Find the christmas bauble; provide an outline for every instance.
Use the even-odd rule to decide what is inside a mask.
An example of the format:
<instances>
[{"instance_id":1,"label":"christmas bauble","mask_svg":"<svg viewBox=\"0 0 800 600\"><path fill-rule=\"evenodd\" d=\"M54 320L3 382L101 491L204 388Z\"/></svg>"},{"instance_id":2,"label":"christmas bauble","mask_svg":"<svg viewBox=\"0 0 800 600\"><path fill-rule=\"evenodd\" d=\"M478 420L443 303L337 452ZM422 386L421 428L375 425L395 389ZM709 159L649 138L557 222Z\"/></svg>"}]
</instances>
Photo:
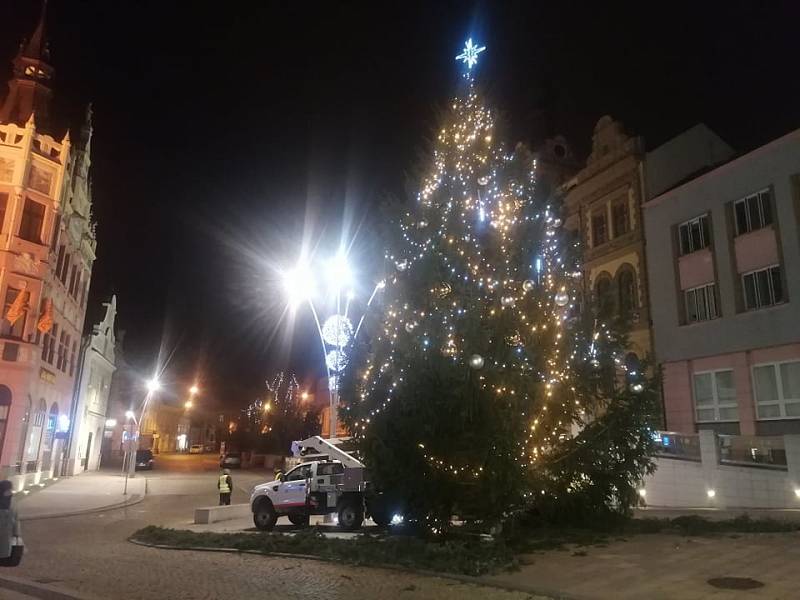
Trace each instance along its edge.
<instances>
[{"instance_id":1,"label":"christmas bauble","mask_svg":"<svg viewBox=\"0 0 800 600\"><path fill-rule=\"evenodd\" d=\"M600 363L598 359L596 358L592 358L590 361L590 363L593 368L598 368L600 367Z\"/></svg>"},{"instance_id":2,"label":"christmas bauble","mask_svg":"<svg viewBox=\"0 0 800 600\"><path fill-rule=\"evenodd\" d=\"M484 359L481 355L477 354L473 354L469 360L469 366L474 369L477 370L481 369L484 365Z\"/></svg>"},{"instance_id":3,"label":"christmas bauble","mask_svg":"<svg viewBox=\"0 0 800 600\"><path fill-rule=\"evenodd\" d=\"M484 186L488 184L489 182L489 177L487 176L481 176L477 181L479 185Z\"/></svg>"},{"instance_id":4,"label":"christmas bauble","mask_svg":"<svg viewBox=\"0 0 800 600\"><path fill-rule=\"evenodd\" d=\"M563 307L564 306L569 302L569 297L567 294L563 292L558 292L560 293L557 293L554 299L556 304Z\"/></svg>"},{"instance_id":5,"label":"christmas bauble","mask_svg":"<svg viewBox=\"0 0 800 600\"><path fill-rule=\"evenodd\" d=\"M515 301L514 297L510 296L506 296L501 298L501 302L502 306L506 307L510 307L515 305Z\"/></svg>"},{"instance_id":6,"label":"christmas bauble","mask_svg":"<svg viewBox=\"0 0 800 600\"><path fill-rule=\"evenodd\" d=\"M416 323L411 321L409 321L405 323L405 330L409 333L411 333L416 327Z\"/></svg>"},{"instance_id":7,"label":"christmas bauble","mask_svg":"<svg viewBox=\"0 0 800 600\"><path fill-rule=\"evenodd\" d=\"M534 289L535 285L535 283L531 280L525 280L522 285L523 290L528 291L530 291Z\"/></svg>"},{"instance_id":8,"label":"christmas bauble","mask_svg":"<svg viewBox=\"0 0 800 600\"><path fill-rule=\"evenodd\" d=\"M451 285L447 282L443 282L436 290L437 295L441 298L443 298L447 296L451 293L452 289Z\"/></svg>"},{"instance_id":9,"label":"christmas bauble","mask_svg":"<svg viewBox=\"0 0 800 600\"><path fill-rule=\"evenodd\" d=\"M408 265L408 261L404 259L400 261L395 262L397 270L402 272L406 270Z\"/></svg>"},{"instance_id":10,"label":"christmas bauble","mask_svg":"<svg viewBox=\"0 0 800 600\"><path fill-rule=\"evenodd\" d=\"M428 223L427 221L423 219L424 220L420 220L417 225L420 229L427 227Z\"/></svg>"},{"instance_id":11,"label":"christmas bauble","mask_svg":"<svg viewBox=\"0 0 800 600\"><path fill-rule=\"evenodd\" d=\"M559 218L555 218L554 220L553 218L553 223L552 223L554 227L560 227L562 223L562 220Z\"/></svg>"}]
</instances>

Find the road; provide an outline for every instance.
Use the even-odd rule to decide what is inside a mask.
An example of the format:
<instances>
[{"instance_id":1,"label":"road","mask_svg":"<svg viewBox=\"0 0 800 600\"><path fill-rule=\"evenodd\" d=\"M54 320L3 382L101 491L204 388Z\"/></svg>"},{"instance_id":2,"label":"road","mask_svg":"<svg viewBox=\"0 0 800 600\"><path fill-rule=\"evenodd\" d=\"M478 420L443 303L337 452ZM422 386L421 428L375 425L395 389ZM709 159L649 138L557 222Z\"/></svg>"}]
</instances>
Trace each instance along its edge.
<instances>
[{"instance_id":1,"label":"road","mask_svg":"<svg viewBox=\"0 0 800 600\"><path fill-rule=\"evenodd\" d=\"M172 524L191 521L193 508L216 503L217 456L213 455L159 455L153 471L136 475L147 477L147 496L141 503L125 508L88 515L25 522L23 534L26 542L26 554L22 564L12 575L98 598L117 600L163 598L187 600L251 600L269 597L286 599L343 600L402 598L411 600L434 599L521 600L529 595L480 587L445 579L424 577L400 572L293 559L230 554L160 550L133 545L125 540L136 530L150 524ZM266 478L263 474L243 470L234 472L234 502L246 502L251 487ZM13 592L0 589L0 598L18 598Z\"/></svg>"}]
</instances>

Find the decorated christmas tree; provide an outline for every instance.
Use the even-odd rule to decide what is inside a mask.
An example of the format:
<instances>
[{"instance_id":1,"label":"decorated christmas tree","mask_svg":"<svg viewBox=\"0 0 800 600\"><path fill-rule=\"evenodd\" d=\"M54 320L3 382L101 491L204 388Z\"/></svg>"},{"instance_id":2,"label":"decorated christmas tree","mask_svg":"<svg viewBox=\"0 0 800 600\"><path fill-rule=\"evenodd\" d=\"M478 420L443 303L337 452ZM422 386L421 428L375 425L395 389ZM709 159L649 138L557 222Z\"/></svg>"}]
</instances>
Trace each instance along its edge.
<instances>
[{"instance_id":1,"label":"decorated christmas tree","mask_svg":"<svg viewBox=\"0 0 800 600\"><path fill-rule=\"evenodd\" d=\"M537 193L536 160L522 146L510 152L497 137L495 113L485 104L473 74L481 48L469 41L460 56L465 68L459 90L443 118L418 195L394 222L395 228L386 253L387 273L382 309L368 328L370 335L355 348L342 385L343 416L359 444L377 488L402 501L406 515L437 530L447 527L452 515L493 524L532 509L551 516L625 510L635 502L637 485L651 466L652 437L648 422L658 398L655 383L637 364L626 364L624 324L600 320L591 298L581 296L580 242L562 228L560 209L546 193Z\"/></svg>"}]
</instances>

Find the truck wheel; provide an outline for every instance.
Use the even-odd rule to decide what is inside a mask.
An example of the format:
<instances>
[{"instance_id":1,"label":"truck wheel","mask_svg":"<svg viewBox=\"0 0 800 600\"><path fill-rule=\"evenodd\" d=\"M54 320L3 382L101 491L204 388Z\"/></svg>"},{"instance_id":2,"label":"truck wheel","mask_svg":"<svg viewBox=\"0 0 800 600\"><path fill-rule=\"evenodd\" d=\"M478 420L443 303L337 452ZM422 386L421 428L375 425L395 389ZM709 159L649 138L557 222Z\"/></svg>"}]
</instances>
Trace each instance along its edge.
<instances>
[{"instance_id":1,"label":"truck wheel","mask_svg":"<svg viewBox=\"0 0 800 600\"><path fill-rule=\"evenodd\" d=\"M277 522L278 516L270 502L261 502L253 512L253 520L256 527L262 531L271 531Z\"/></svg>"},{"instance_id":2,"label":"truck wheel","mask_svg":"<svg viewBox=\"0 0 800 600\"><path fill-rule=\"evenodd\" d=\"M302 513L292 513L287 516L292 524L299 527L307 527L309 524L309 515Z\"/></svg>"},{"instance_id":3,"label":"truck wheel","mask_svg":"<svg viewBox=\"0 0 800 600\"><path fill-rule=\"evenodd\" d=\"M338 512L338 520L339 528L348 531L356 530L361 527L364 517L364 512L363 507L360 502L353 501L343 503Z\"/></svg>"}]
</instances>

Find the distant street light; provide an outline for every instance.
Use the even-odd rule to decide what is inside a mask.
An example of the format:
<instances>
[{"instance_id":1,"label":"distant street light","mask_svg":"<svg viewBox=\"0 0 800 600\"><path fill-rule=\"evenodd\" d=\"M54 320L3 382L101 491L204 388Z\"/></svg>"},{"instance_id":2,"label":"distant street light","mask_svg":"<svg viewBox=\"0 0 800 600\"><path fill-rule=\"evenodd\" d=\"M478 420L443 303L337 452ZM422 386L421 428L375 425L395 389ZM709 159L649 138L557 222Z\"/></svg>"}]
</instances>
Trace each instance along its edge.
<instances>
[{"instance_id":1,"label":"distant street light","mask_svg":"<svg viewBox=\"0 0 800 600\"><path fill-rule=\"evenodd\" d=\"M199 389L197 385L192 385L190 389L189 390L190 395L193 396L197 395L199 393Z\"/></svg>"},{"instance_id":2,"label":"distant street light","mask_svg":"<svg viewBox=\"0 0 800 600\"><path fill-rule=\"evenodd\" d=\"M128 410L127 412L126 410L125 417L128 419L133 419L135 422L135 415L133 411L132 410Z\"/></svg>"},{"instance_id":3,"label":"distant street light","mask_svg":"<svg viewBox=\"0 0 800 600\"><path fill-rule=\"evenodd\" d=\"M191 400L187 401L186 401L184 405L185 409L191 409L193 406L193 404Z\"/></svg>"}]
</instances>

